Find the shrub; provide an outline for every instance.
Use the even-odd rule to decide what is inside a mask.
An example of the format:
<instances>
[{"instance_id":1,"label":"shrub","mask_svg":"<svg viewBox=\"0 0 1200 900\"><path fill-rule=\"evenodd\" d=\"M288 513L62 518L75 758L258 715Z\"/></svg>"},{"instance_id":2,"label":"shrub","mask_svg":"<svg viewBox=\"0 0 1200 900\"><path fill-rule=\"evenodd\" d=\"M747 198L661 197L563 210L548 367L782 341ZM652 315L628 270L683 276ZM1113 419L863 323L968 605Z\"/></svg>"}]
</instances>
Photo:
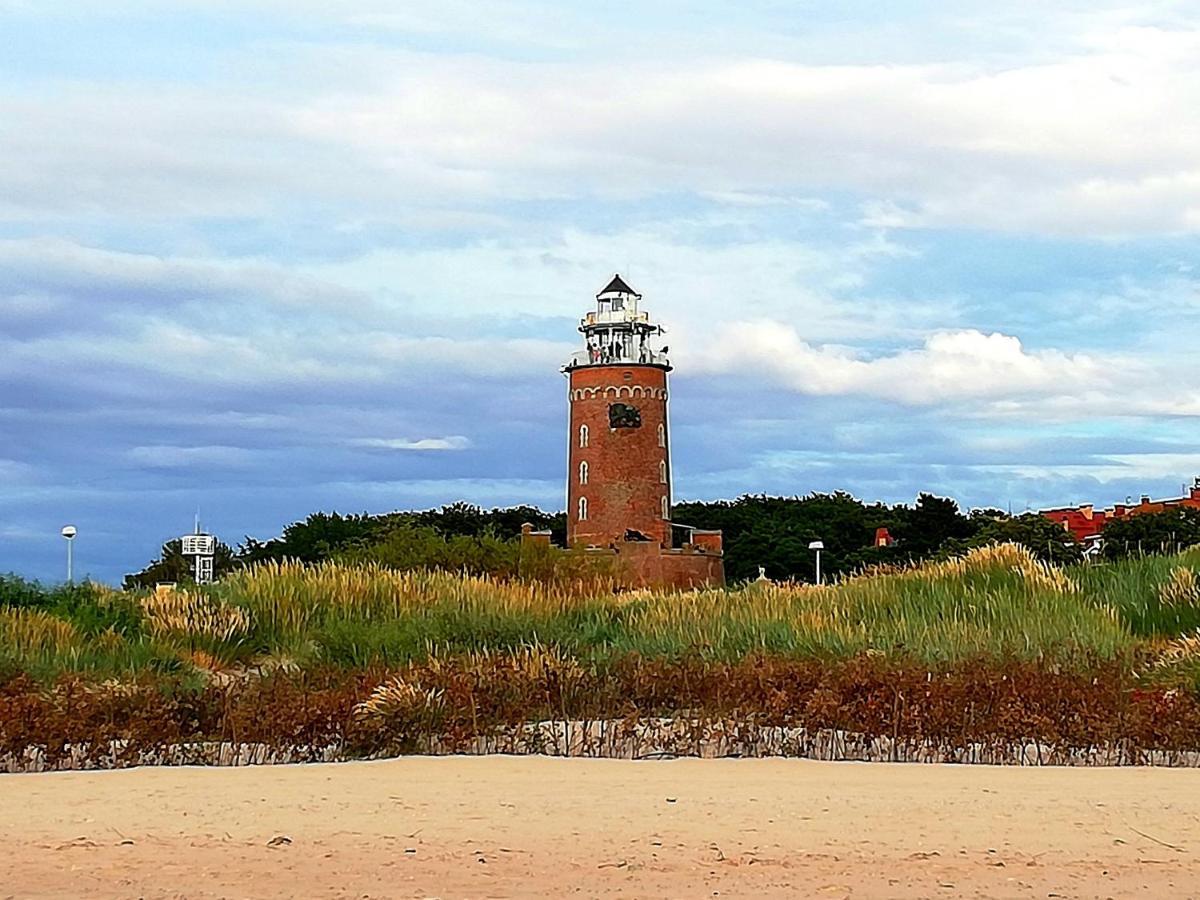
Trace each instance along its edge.
<instances>
[{"instance_id":1,"label":"shrub","mask_svg":"<svg viewBox=\"0 0 1200 900\"><path fill-rule=\"evenodd\" d=\"M51 605L52 601L48 590L39 584L22 578L14 574L0 574L0 607L25 608L39 608Z\"/></svg>"}]
</instances>

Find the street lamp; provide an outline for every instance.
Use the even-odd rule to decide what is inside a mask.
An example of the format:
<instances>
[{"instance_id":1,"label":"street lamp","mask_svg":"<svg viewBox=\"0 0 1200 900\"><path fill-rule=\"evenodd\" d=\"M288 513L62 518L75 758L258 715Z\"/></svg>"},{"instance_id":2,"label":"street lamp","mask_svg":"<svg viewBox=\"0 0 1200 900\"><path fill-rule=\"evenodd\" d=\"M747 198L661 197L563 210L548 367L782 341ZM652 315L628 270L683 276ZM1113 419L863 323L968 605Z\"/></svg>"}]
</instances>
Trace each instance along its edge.
<instances>
[{"instance_id":1,"label":"street lamp","mask_svg":"<svg viewBox=\"0 0 1200 900\"><path fill-rule=\"evenodd\" d=\"M815 551L816 563L816 584L820 585L822 581L821 572L821 552L824 548L823 541L817 540L809 543L809 549Z\"/></svg>"},{"instance_id":2,"label":"street lamp","mask_svg":"<svg viewBox=\"0 0 1200 900\"><path fill-rule=\"evenodd\" d=\"M73 541L77 534L76 526L68 525L62 528L61 533L62 537L66 539L67 551L67 583L73 583Z\"/></svg>"}]
</instances>

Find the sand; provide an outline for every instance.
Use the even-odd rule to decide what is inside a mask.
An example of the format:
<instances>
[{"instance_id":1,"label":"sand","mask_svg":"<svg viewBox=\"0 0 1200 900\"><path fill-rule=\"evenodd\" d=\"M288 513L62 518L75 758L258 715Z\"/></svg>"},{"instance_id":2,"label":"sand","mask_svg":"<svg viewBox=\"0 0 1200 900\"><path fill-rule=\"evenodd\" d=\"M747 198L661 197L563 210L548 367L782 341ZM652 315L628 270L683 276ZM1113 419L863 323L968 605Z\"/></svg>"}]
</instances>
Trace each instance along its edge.
<instances>
[{"instance_id":1,"label":"sand","mask_svg":"<svg viewBox=\"0 0 1200 900\"><path fill-rule=\"evenodd\" d=\"M515 757L401 759L381 762L244 768L170 768L0 776L0 897L315 898L592 896L657 897L1193 897L1200 896L1200 773L1194 770L993 768L766 760L619 761Z\"/></svg>"}]
</instances>

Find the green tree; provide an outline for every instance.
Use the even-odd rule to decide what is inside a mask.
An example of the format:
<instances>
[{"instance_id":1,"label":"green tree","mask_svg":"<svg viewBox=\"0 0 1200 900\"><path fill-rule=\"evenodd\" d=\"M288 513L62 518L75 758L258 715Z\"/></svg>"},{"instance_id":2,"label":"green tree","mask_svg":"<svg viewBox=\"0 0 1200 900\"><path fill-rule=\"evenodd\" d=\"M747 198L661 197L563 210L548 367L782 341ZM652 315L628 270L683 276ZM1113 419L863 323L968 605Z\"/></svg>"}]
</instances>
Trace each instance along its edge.
<instances>
[{"instance_id":1,"label":"green tree","mask_svg":"<svg viewBox=\"0 0 1200 900\"><path fill-rule=\"evenodd\" d=\"M1036 513L1029 513L1014 517L1002 516L989 519L982 519L978 531L968 539L951 539L945 542L940 549L939 556L959 555L969 549L995 543L1017 543L1023 545L1041 560L1058 565L1067 565L1082 562L1082 547L1070 533L1057 524Z\"/></svg>"},{"instance_id":2,"label":"green tree","mask_svg":"<svg viewBox=\"0 0 1200 900\"><path fill-rule=\"evenodd\" d=\"M370 543L386 530L386 517L363 514L343 515L335 511L331 513L318 512L310 515L302 521L288 525L280 537L263 542L248 537L238 552L239 558L248 563L270 560L294 559L306 562L319 562L356 545Z\"/></svg>"},{"instance_id":3,"label":"green tree","mask_svg":"<svg viewBox=\"0 0 1200 900\"><path fill-rule=\"evenodd\" d=\"M377 515L365 514L313 513L302 521L288 525L281 536L264 542L248 536L237 553L242 562L251 563L269 560L294 559L310 563L350 555L388 541L388 536L398 529L426 528L445 538L493 536L504 541L519 537L522 523L529 522L539 530L549 529L560 544L565 542L565 513L546 513L535 507L520 506L487 510L467 503L460 502L425 511L400 511ZM413 536L411 531L397 539L402 544Z\"/></svg>"},{"instance_id":4,"label":"green tree","mask_svg":"<svg viewBox=\"0 0 1200 900\"><path fill-rule=\"evenodd\" d=\"M1103 532L1103 556L1108 559L1119 559L1132 556L1174 552L1185 547L1200 543L1200 510L1187 508L1176 508L1157 513L1142 514L1115 520L1107 524Z\"/></svg>"},{"instance_id":5,"label":"green tree","mask_svg":"<svg viewBox=\"0 0 1200 900\"><path fill-rule=\"evenodd\" d=\"M338 558L350 562L372 562L397 570L434 569L510 577L517 574L519 558L519 542L515 539L501 539L491 532L475 535L443 535L431 527L403 524L389 530L379 541L350 548Z\"/></svg>"},{"instance_id":6,"label":"green tree","mask_svg":"<svg viewBox=\"0 0 1200 900\"><path fill-rule=\"evenodd\" d=\"M0 575L0 607L27 608L39 608L52 605L52 592L41 584L23 578L15 574Z\"/></svg>"},{"instance_id":7,"label":"green tree","mask_svg":"<svg viewBox=\"0 0 1200 900\"><path fill-rule=\"evenodd\" d=\"M523 523L529 522L537 530L550 530L554 533L561 532L561 542L565 543L565 513L549 514L535 507L525 505L487 510L464 501L444 506L437 510L430 510L408 514L393 514L410 518L413 524L432 527L445 536L479 536L490 533L505 539L519 536Z\"/></svg>"},{"instance_id":8,"label":"green tree","mask_svg":"<svg viewBox=\"0 0 1200 900\"><path fill-rule=\"evenodd\" d=\"M723 533L726 573L730 582L757 577L760 565L772 579L794 578L812 580L815 576L815 554L808 548L811 541L820 540L825 546L822 558L822 569L831 575L860 567L865 562L899 558L899 548L871 549L877 527L894 527L898 520L894 510L882 504L867 505L847 493L838 492L831 494L813 494L803 497L771 497L764 495L745 495L733 501L697 502L675 504L674 520L701 528L720 529Z\"/></svg>"},{"instance_id":9,"label":"green tree","mask_svg":"<svg viewBox=\"0 0 1200 900\"><path fill-rule=\"evenodd\" d=\"M955 500L921 492L913 508L903 511L893 535L902 543L906 554L914 558L924 558L934 553L948 540L966 540L974 534L976 527L968 517L962 514Z\"/></svg>"}]
</instances>

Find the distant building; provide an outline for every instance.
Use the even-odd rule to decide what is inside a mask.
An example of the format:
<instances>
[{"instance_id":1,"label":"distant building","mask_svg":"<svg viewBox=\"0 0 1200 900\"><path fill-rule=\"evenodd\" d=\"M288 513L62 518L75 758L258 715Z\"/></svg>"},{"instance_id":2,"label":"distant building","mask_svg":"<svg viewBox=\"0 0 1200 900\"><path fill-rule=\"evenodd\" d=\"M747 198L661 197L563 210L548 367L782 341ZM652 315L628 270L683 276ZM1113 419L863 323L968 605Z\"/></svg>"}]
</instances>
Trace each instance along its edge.
<instances>
[{"instance_id":1,"label":"distant building","mask_svg":"<svg viewBox=\"0 0 1200 900\"><path fill-rule=\"evenodd\" d=\"M710 586L724 584L722 533L685 526L672 520L670 433L668 418L668 374L671 370L666 347L656 346L663 331L640 306L641 297L617 274L597 296L595 310L587 313L578 326L586 345L562 368L568 379L569 415L567 493L567 544L616 557L619 571L631 585ZM548 536L529 534L526 539L548 540Z\"/></svg>"},{"instance_id":2,"label":"distant building","mask_svg":"<svg viewBox=\"0 0 1200 900\"><path fill-rule=\"evenodd\" d=\"M1097 546L1107 524L1115 520L1151 513L1157 513L1176 508L1189 508L1200 509L1200 478L1196 478L1186 496L1153 501L1149 495L1142 495L1137 503L1116 504L1103 510L1096 510L1092 504L1042 510L1040 514L1069 531L1075 539L1086 546Z\"/></svg>"}]
</instances>

